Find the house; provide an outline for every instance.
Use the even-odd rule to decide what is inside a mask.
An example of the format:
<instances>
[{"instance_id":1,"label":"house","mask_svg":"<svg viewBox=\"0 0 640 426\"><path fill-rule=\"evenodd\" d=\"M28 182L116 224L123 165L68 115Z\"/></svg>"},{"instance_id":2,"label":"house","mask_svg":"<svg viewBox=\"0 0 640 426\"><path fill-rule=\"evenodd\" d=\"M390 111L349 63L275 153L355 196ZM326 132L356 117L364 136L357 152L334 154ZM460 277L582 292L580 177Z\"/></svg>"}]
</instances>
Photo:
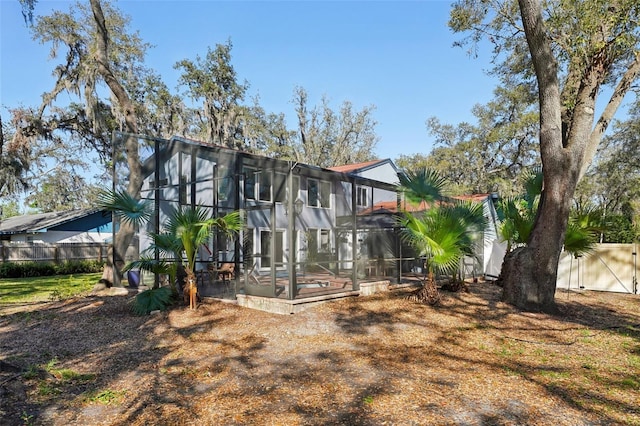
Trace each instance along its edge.
<instances>
[{"instance_id":1,"label":"house","mask_svg":"<svg viewBox=\"0 0 640 426\"><path fill-rule=\"evenodd\" d=\"M105 242L112 237L111 214L98 209L81 209L67 211L33 214L11 217L0 221L0 240L15 242L67 243Z\"/></svg>"},{"instance_id":2,"label":"house","mask_svg":"<svg viewBox=\"0 0 640 426\"><path fill-rule=\"evenodd\" d=\"M155 214L146 231L159 232L173 210L185 206L199 206L207 210L213 218L234 211L240 211L245 223L243 233L231 241L217 235L200 251L197 266L201 287L205 288L219 285L218 272L224 263L234 263L234 285L225 282L224 296L235 298L239 295L292 299L360 290L360 285L358 232L354 225L356 215L377 202L397 200L397 187L389 180L390 171L395 174L395 167L390 160L382 160L351 170L326 169L289 160L275 159L174 136L169 140L156 140L152 151L143 164L144 176L141 197L153 201ZM371 179L376 168L386 174L385 181ZM148 237L140 235L140 248L149 247L151 242Z\"/></svg>"},{"instance_id":3,"label":"house","mask_svg":"<svg viewBox=\"0 0 640 426\"><path fill-rule=\"evenodd\" d=\"M106 258L108 250L108 241L112 238L111 213L96 209L77 210L35 214L11 217L0 221L0 262L44 261L60 262L68 260L102 260ZM136 256L135 246L127 254L127 259L131 259Z\"/></svg>"}]
</instances>

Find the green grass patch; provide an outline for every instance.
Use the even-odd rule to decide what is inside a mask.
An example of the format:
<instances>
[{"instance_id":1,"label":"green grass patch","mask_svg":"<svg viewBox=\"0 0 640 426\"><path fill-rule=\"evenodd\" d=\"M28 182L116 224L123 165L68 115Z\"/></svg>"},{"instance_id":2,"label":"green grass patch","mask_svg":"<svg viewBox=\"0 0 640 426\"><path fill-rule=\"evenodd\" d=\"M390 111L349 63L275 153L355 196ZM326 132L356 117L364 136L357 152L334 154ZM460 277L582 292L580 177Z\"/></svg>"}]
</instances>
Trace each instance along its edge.
<instances>
[{"instance_id":1,"label":"green grass patch","mask_svg":"<svg viewBox=\"0 0 640 426\"><path fill-rule=\"evenodd\" d=\"M41 277L19 278L10 278L0 279L0 305L5 304L25 303L55 300L60 300L75 296L90 291L93 287L101 278L101 273L91 273L87 274L63 275Z\"/></svg>"},{"instance_id":2,"label":"green grass patch","mask_svg":"<svg viewBox=\"0 0 640 426\"><path fill-rule=\"evenodd\" d=\"M104 404L102 405L119 404L122 400L128 391L125 390L115 390L108 389L100 391L94 391L87 394L86 400L90 402Z\"/></svg>"},{"instance_id":3,"label":"green grass patch","mask_svg":"<svg viewBox=\"0 0 640 426\"><path fill-rule=\"evenodd\" d=\"M55 357L45 364L44 369L52 375L57 379L64 382L67 381L90 381L95 379L96 375L91 373L79 373L71 369L59 368L55 367L59 362L57 358Z\"/></svg>"},{"instance_id":4,"label":"green grass patch","mask_svg":"<svg viewBox=\"0 0 640 426\"><path fill-rule=\"evenodd\" d=\"M57 384L45 381L41 381L38 385L38 393L39 395L44 397L57 395L61 393L61 391Z\"/></svg>"},{"instance_id":5,"label":"green grass patch","mask_svg":"<svg viewBox=\"0 0 640 426\"><path fill-rule=\"evenodd\" d=\"M624 389L631 389L636 390L640 389L640 380L635 377L630 376L623 379L619 382L619 386Z\"/></svg>"}]
</instances>

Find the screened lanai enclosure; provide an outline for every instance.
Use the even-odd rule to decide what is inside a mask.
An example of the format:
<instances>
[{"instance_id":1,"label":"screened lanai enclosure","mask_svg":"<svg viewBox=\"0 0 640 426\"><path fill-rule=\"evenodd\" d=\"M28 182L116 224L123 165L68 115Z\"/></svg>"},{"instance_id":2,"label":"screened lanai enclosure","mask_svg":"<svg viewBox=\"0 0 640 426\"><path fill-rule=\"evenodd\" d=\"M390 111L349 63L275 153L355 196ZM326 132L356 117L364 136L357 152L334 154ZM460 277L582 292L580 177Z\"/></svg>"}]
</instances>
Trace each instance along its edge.
<instances>
[{"instance_id":1,"label":"screened lanai enclosure","mask_svg":"<svg viewBox=\"0 0 640 426\"><path fill-rule=\"evenodd\" d=\"M152 242L148 234L165 232L166 222L175 209L199 206L207 211L208 217L220 217L232 211L239 211L244 223L243 230L232 238L215 234L197 250L196 275L200 295L231 299L240 294L291 300L342 292L357 291L362 283L383 280L399 282L419 270L410 250L401 245L393 216L375 207L399 203L399 198L396 185L386 182L285 160L279 160L177 137L168 140L135 136L139 138L143 177L141 197L153 204L153 218L139 232L140 250L143 254ZM119 157L114 170L114 187L126 182L126 161ZM113 138L115 152L124 153L122 146L126 133ZM150 277L144 279L162 281L164 277ZM159 260L160 254L147 251ZM164 260L175 261L165 255Z\"/></svg>"}]
</instances>

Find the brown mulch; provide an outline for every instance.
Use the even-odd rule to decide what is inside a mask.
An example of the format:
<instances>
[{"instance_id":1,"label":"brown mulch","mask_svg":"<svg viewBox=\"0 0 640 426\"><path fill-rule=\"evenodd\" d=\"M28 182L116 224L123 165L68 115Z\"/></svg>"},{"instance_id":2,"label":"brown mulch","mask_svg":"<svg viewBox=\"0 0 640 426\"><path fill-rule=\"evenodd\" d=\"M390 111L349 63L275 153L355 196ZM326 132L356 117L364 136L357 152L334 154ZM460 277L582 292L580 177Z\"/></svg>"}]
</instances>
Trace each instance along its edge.
<instances>
[{"instance_id":1,"label":"brown mulch","mask_svg":"<svg viewBox=\"0 0 640 426\"><path fill-rule=\"evenodd\" d=\"M0 307L0 424L5 425L434 425L585 425L640 424L640 313L638 296L590 292L557 294L561 316L520 312L500 302L500 288L489 283L469 284L467 293L443 293L439 306L429 306L406 300L410 290L395 290L388 293L328 303L291 316L271 314L216 301L199 305L196 311L180 306L166 312L144 317L134 316L130 310L131 296L100 297L94 296L34 305Z\"/></svg>"}]
</instances>

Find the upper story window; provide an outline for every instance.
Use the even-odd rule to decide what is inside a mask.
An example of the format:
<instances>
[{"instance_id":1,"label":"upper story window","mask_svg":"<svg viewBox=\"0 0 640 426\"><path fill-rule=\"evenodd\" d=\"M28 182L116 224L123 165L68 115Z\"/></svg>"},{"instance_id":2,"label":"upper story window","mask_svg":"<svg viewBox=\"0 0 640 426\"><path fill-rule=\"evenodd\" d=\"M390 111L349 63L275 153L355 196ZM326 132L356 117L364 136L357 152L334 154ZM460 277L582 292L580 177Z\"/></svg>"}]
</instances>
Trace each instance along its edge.
<instances>
[{"instance_id":1,"label":"upper story window","mask_svg":"<svg viewBox=\"0 0 640 426\"><path fill-rule=\"evenodd\" d=\"M219 178L216 180L217 190L218 201L225 201L229 199L229 197L233 182L231 175L226 177Z\"/></svg>"},{"instance_id":2,"label":"upper story window","mask_svg":"<svg viewBox=\"0 0 640 426\"><path fill-rule=\"evenodd\" d=\"M367 188L363 187L357 187L356 200L356 205L361 207L365 207L368 205L367 192Z\"/></svg>"},{"instance_id":3,"label":"upper story window","mask_svg":"<svg viewBox=\"0 0 640 426\"><path fill-rule=\"evenodd\" d=\"M330 203L331 187L329 182L321 181L314 179L307 179L308 186L308 205L313 207L317 207L330 208Z\"/></svg>"},{"instance_id":4,"label":"upper story window","mask_svg":"<svg viewBox=\"0 0 640 426\"><path fill-rule=\"evenodd\" d=\"M265 201L271 201L272 197L272 172L245 167L243 168L244 176L244 193L245 199Z\"/></svg>"},{"instance_id":5,"label":"upper story window","mask_svg":"<svg viewBox=\"0 0 640 426\"><path fill-rule=\"evenodd\" d=\"M254 199L256 198L255 194L256 190L256 170L251 168L243 168L244 180L244 195L245 199Z\"/></svg>"},{"instance_id":6,"label":"upper story window","mask_svg":"<svg viewBox=\"0 0 640 426\"><path fill-rule=\"evenodd\" d=\"M282 203L286 201L287 191L287 175L282 173L275 173L274 180L273 188L273 192L274 200Z\"/></svg>"},{"instance_id":7,"label":"upper story window","mask_svg":"<svg viewBox=\"0 0 640 426\"><path fill-rule=\"evenodd\" d=\"M187 205L187 187L188 183L187 176L185 175L181 175L179 181L179 204L182 205Z\"/></svg>"},{"instance_id":8,"label":"upper story window","mask_svg":"<svg viewBox=\"0 0 640 426\"><path fill-rule=\"evenodd\" d=\"M260 171L259 174L259 201L271 201L272 172L268 171Z\"/></svg>"}]
</instances>

